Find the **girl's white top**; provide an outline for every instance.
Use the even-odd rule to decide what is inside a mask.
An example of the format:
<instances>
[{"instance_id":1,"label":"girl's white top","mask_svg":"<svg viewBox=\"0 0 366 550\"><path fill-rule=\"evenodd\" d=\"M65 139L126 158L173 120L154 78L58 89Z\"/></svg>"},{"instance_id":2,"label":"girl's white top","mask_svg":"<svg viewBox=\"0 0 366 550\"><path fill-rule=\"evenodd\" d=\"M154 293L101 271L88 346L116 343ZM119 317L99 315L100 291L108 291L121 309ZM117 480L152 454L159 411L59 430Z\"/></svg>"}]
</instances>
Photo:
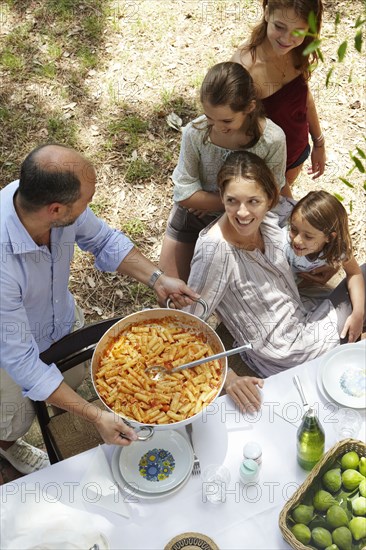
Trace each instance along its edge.
<instances>
[{"instance_id":1,"label":"girl's white top","mask_svg":"<svg viewBox=\"0 0 366 550\"><path fill-rule=\"evenodd\" d=\"M202 115L188 124L183 130L179 161L172 175L174 186L173 197L175 202L186 200L196 192L202 190L209 192L218 193L217 183L217 175L225 160L232 150L215 145L210 141L209 137L205 140L207 125L206 115ZM254 146L244 150L254 153L263 159L272 171L280 188L285 185L286 158L286 143L284 131L269 119L265 119L266 124L262 135Z\"/></svg>"}]
</instances>

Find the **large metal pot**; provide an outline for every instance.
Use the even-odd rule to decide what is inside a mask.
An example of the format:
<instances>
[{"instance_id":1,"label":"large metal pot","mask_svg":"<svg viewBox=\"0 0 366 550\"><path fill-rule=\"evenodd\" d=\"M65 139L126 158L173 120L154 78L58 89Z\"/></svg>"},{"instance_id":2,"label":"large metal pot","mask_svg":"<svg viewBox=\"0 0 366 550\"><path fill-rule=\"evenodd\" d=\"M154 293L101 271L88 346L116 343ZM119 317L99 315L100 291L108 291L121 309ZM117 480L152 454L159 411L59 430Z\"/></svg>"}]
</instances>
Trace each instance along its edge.
<instances>
[{"instance_id":1,"label":"large metal pot","mask_svg":"<svg viewBox=\"0 0 366 550\"><path fill-rule=\"evenodd\" d=\"M95 382L95 376L99 363L100 359L113 340L117 338L121 332L131 326L143 321L167 319L182 328L192 329L196 332L204 336L207 342L211 347L214 353L219 353L225 350L223 343L215 331L206 322L192 314L183 311L163 308L150 309L131 314L117 322L105 333L98 343L93 354L91 364L91 370L92 380L96 393L107 409L112 410L103 400L99 394ZM194 415L184 420L162 425L154 424L147 425L159 430L164 430L181 427L191 422L203 414L204 409ZM222 381L216 397L220 395L227 373L227 358L222 358L220 362L223 368L223 372ZM135 428L143 429L146 425L139 422L132 418L123 416L121 413L120 416Z\"/></svg>"}]
</instances>

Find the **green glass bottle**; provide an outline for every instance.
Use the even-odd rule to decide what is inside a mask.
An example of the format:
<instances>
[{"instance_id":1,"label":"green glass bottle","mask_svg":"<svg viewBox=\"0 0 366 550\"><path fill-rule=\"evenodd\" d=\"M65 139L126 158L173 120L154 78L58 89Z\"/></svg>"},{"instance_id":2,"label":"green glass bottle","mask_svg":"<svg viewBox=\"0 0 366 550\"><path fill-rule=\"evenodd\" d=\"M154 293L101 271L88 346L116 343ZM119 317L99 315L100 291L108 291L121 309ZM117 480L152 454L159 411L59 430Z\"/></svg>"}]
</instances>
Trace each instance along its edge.
<instances>
[{"instance_id":1,"label":"green glass bottle","mask_svg":"<svg viewBox=\"0 0 366 550\"><path fill-rule=\"evenodd\" d=\"M311 470L316 463L320 460L324 453L325 434L315 411L313 408L310 408L304 415L300 426L297 432L297 461L302 468L306 470Z\"/></svg>"}]
</instances>

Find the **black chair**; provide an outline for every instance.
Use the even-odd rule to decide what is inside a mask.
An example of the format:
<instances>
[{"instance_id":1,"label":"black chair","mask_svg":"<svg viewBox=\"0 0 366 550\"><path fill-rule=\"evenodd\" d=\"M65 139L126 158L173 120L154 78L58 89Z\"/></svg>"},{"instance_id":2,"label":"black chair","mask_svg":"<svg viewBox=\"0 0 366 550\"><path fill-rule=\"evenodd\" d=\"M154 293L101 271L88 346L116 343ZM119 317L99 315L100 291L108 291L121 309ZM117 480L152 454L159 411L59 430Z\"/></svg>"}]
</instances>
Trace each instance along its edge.
<instances>
[{"instance_id":1,"label":"black chair","mask_svg":"<svg viewBox=\"0 0 366 550\"><path fill-rule=\"evenodd\" d=\"M52 464L69 457L94 447L103 442L94 425L68 412L64 412L52 416L49 412L53 409L45 403L39 401L34 403L38 420L49 458ZM62 374L71 368L84 362L91 358L97 343L106 331L122 317L112 318L88 325L66 336L39 355L41 360L48 364L55 363ZM95 404L103 408L102 404L95 394Z\"/></svg>"}]
</instances>

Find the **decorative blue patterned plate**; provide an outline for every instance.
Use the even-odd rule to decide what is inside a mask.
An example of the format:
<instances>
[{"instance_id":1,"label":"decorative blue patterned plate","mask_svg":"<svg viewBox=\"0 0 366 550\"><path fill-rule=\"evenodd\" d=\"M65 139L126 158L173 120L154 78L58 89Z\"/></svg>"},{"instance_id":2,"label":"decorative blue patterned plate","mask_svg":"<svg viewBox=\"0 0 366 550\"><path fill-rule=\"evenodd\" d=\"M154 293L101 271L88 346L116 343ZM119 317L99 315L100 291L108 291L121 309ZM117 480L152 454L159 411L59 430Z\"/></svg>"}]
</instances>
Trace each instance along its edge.
<instances>
[{"instance_id":1,"label":"decorative blue patterned plate","mask_svg":"<svg viewBox=\"0 0 366 550\"><path fill-rule=\"evenodd\" d=\"M366 408L366 346L355 344L347 344L341 346L328 357L325 357L321 369L321 379L325 390L330 397L336 402L344 406L352 408Z\"/></svg>"},{"instance_id":2,"label":"decorative blue patterned plate","mask_svg":"<svg viewBox=\"0 0 366 550\"><path fill-rule=\"evenodd\" d=\"M191 471L193 466L193 452L191 446L185 438L177 432L172 430L165 431L155 431L154 435L147 441L138 441L134 442L129 446L124 448L120 455L119 466L123 478L141 491L148 493L161 493L169 490L180 484Z\"/></svg>"}]
</instances>

